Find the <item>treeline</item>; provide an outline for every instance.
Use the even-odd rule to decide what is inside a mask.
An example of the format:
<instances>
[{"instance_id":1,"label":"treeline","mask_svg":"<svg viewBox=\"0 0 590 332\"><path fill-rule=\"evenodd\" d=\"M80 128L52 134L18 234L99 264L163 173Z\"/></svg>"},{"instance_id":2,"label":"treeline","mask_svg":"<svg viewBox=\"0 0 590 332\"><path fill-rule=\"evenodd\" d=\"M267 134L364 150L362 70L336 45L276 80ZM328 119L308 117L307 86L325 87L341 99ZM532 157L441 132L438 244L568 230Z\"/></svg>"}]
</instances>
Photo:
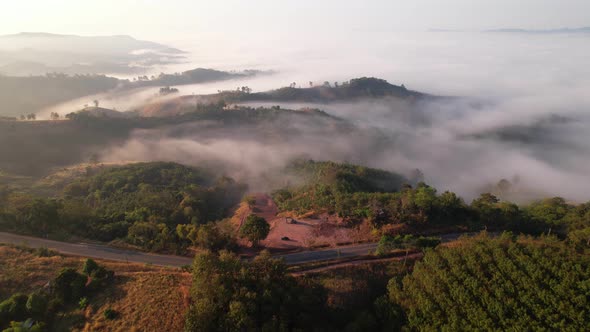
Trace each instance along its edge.
<instances>
[{"instance_id":1,"label":"treeline","mask_svg":"<svg viewBox=\"0 0 590 332\"><path fill-rule=\"evenodd\" d=\"M44 287L29 294L14 294L0 303L0 328L7 332L32 331L39 332L53 330L52 325L57 315L75 308L83 309L90 304L88 299L110 285L114 278L114 272L101 266L91 259L87 259L81 268L81 272L71 268L65 268ZM105 316L109 315L105 311Z\"/></svg>"},{"instance_id":2,"label":"treeline","mask_svg":"<svg viewBox=\"0 0 590 332\"><path fill-rule=\"evenodd\" d=\"M362 77L343 82L325 82L320 85L316 85L312 82L303 82L303 84L295 82L291 83L289 87L284 87L279 89L263 92L251 93L248 88L246 91L240 90L235 92L229 91L220 93L230 101L266 101L289 102L332 102L340 100L350 100L368 98L379 98L390 97L415 99L420 98L429 97L429 95L415 91L409 90L402 84L401 86L390 84L385 80L372 77Z\"/></svg>"},{"instance_id":3,"label":"treeline","mask_svg":"<svg viewBox=\"0 0 590 332\"><path fill-rule=\"evenodd\" d=\"M230 72L204 68L197 68L180 73L168 74L162 73L157 76L141 76L134 78L132 82L125 82L129 87L160 86L195 84L209 82L226 80L238 78L243 78L256 75L262 72L255 70L247 70L240 72Z\"/></svg>"},{"instance_id":4,"label":"treeline","mask_svg":"<svg viewBox=\"0 0 590 332\"><path fill-rule=\"evenodd\" d=\"M60 198L40 198L25 194L6 192L0 199L0 227L6 230L46 237L67 238L74 236L103 241L123 239L130 243L149 250L159 251L164 249L177 252L190 244L189 239L182 237L183 232L177 229L177 225L193 225L197 227L225 218L230 208L239 202L246 189L245 185L236 182L231 178L215 176L202 169L188 167L173 163L157 162L153 163L141 163L104 169L95 175L80 179L67 186Z\"/></svg>"},{"instance_id":5,"label":"treeline","mask_svg":"<svg viewBox=\"0 0 590 332\"><path fill-rule=\"evenodd\" d=\"M485 193L468 204L455 193L447 191L439 194L436 189L421 182L413 186L404 182L413 182L392 173L355 166L330 162L298 161L286 168L286 174L303 180L303 184L291 186L274 192L273 197L279 208L284 211L292 211L299 215L325 212L336 215L351 223L367 220L375 228L381 230L385 233L394 226L404 225L415 231L443 229L450 231L482 230L507 230L519 233L537 234L552 232L562 236L577 236L581 242L586 241L590 242L590 203L578 204L571 204L558 197L537 201L523 206L500 200L492 194Z\"/></svg>"}]
</instances>

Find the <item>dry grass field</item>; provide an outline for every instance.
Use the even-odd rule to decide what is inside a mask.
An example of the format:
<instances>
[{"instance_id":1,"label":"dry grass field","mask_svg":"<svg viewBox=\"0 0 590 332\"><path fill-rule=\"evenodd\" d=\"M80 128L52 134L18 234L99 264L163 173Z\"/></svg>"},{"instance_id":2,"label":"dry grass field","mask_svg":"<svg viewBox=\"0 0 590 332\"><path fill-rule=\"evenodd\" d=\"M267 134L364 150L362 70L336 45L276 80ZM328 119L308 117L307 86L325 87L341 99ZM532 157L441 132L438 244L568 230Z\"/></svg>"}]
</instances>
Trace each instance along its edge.
<instances>
[{"instance_id":1,"label":"dry grass field","mask_svg":"<svg viewBox=\"0 0 590 332\"><path fill-rule=\"evenodd\" d=\"M137 264L96 260L100 264L115 272L115 282L104 290L89 297L89 306L84 310L73 308L65 314L58 317L55 328L59 331L182 331L184 323L184 315L189 303L190 274L176 269ZM80 257L74 257L51 254L48 258L40 256L38 251L10 246L0 245L0 301L17 292L28 293L42 287L59 273L61 269L68 267L80 269L85 259ZM119 313L115 320L107 320L103 313L108 307Z\"/></svg>"}]
</instances>

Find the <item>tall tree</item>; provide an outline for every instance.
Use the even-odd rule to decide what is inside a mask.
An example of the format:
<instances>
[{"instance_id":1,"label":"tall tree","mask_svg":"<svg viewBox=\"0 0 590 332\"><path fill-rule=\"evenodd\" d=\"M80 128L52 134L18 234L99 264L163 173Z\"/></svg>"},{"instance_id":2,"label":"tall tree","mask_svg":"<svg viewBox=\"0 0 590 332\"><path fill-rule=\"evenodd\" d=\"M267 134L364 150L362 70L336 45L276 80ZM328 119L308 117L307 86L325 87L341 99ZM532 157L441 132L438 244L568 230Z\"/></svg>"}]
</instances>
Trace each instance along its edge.
<instances>
[{"instance_id":1,"label":"tall tree","mask_svg":"<svg viewBox=\"0 0 590 332\"><path fill-rule=\"evenodd\" d=\"M247 217L246 221L242 227L240 231L241 235L249 240L256 247L261 240L265 239L268 235L270 230L270 226L264 218L252 214Z\"/></svg>"}]
</instances>

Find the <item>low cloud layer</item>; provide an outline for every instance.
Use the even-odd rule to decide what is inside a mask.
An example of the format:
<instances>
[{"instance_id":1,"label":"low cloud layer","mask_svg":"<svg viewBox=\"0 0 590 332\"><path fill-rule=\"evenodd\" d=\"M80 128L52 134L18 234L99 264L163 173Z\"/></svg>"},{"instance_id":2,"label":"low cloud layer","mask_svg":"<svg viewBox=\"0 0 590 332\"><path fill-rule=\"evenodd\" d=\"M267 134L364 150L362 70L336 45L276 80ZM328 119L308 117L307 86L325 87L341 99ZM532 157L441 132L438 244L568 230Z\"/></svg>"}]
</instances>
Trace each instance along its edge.
<instances>
[{"instance_id":1,"label":"low cloud layer","mask_svg":"<svg viewBox=\"0 0 590 332\"><path fill-rule=\"evenodd\" d=\"M125 145L108 149L103 154L104 160L171 160L192 164L215 161L224 164L228 173L264 189L264 175L270 171L280 169L289 159L303 155L313 159L344 161L405 173L419 167L425 174L427 181L441 190L453 190L469 200L504 178L511 181L522 200L557 195L576 201L590 201L589 179L590 147L590 71L585 63L585 56L590 56L590 46L585 36L467 36L432 33L423 44L405 39L384 43L361 54L358 50L352 53L360 63L347 67L352 58L344 53L338 58L316 55L301 62L287 56L280 61L285 67L266 67L279 70L283 74L242 82L257 91L301 81L342 80L343 76L380 76L394 83L405 83L409 88L441 95L459 95L463 97L416 103L397 100L385 100L331 105L283 104L283 108L317 107L354 124L354 130L345 130L322 122L313 124L298 118L262 127L223 128L212 123L204 128L189 124L164 130L137 131ZM210 92L213 87L194 87L196 93ZM222 90L235 82L223 82L216 86ZM325 63L324 72L318 69Z\"/></svg>"}]
</instances>

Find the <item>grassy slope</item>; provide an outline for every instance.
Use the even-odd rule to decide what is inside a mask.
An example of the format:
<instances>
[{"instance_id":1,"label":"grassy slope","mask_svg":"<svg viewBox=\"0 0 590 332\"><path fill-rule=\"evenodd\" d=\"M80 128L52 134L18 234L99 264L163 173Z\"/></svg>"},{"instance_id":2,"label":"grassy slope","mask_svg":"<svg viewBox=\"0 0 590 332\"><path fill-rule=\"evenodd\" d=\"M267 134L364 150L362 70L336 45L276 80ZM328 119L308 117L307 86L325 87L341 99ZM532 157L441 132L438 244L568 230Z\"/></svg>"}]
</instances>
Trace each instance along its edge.
<instances>
[{"instance_id":1,"label":"grassy slope","mask_svg":"<svg viewBox=\"0 0 590 332\"><path fill-rule=\"evenodd\" d=\"M188 291L191 279L190 274L174 269L135 264L97 260L98 263L114 271L116 276L114 284L100 293L90 297L90 306L85 310L75 310L62 317L57 326L63 330L84 331L181 331L184 324L184 313L188 305ZM50 257L40 257L29 250L0 245L0 299L4 299L16 292L27 293L42 287L64 267L80 268L85 259L78 257L71 257L58 255ZM103 316L104 310L109 307L117 311L121 316L115 320L106 320Z\"/></svg>"}]
</instances>

